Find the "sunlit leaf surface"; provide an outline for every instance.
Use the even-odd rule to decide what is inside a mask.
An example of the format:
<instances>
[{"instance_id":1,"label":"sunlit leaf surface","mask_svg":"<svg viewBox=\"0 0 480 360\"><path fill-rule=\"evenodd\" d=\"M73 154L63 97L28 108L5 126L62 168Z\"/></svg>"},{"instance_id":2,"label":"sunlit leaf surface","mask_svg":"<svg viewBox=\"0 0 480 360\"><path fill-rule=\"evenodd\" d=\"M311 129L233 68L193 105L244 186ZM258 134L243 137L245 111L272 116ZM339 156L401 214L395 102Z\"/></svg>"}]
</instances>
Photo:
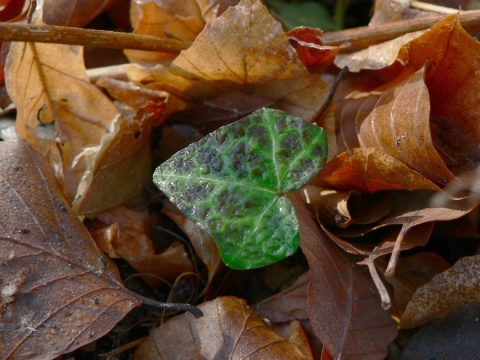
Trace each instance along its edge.
<instances>
[{"instance_id":1,"label":"sunlit leaf surface","mask_svg":"<svg viewBox=\"0 0 480 360\"><path fill-rule=\"evenodd\" d=\"M289 256L297 250L299 238L298 222L293 205L281 195L294 191L306 184L322 167L327 155L327 142L324 130L278 110L262 109L231 125L221 128L176 154L155 170L154 181L187 216L211 233L217 243L224 262L232 268L242 269L264 266Z\"/></svg>"}]
</instances>

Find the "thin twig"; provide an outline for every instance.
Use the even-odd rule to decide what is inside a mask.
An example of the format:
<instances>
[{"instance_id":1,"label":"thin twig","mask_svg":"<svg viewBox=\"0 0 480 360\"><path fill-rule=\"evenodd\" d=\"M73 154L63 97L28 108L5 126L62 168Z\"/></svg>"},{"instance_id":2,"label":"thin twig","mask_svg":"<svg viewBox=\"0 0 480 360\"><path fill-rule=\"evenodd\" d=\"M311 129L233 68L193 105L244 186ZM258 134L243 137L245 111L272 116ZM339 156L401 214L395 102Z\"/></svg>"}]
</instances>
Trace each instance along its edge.
<instances>
[{"instance_id":1,"label":"thin twig","mask_svg":"<svg viewBox=\"0 0 480 360\"><path fill-rule=\"evenodd\" d=\"M177 53L188 48L192 44L176 39L160 38L152 36L128 33L98 30L86 29L70 27L36 24L6 23L0 23L0 41L18 41L78 45L94 47L128 49Z\"/></svg>"},{"instance_id":2,"label":"thin twig","mask_svg":"<svg viewBox=\"0 0 480 360\"><path fill-rule=\"evenodd\" d=\"M421 10L440 13L441 14L455 14L459 12L460 10L433 4L423 2L419 1L413 1L410 3L410 7L415 8Z\"/></svg>"},{"instance_id":3,"label":"thin twig","mask_svg":"<svg viewBox=\"0 0 480 360\"><path fill-rule=\"evenodd\" d=\"M0 23L0 41L20 41L67 44L109 48L128 49L177 53L188 48L192 44L176 39L162 38L146 35L68 27L47 25L37 25L14 23ZM340 45L348 42L352 45L342 51L352 51L362 49L374 44L393 39L406 33L427 29L444 18L444 15L431 15L421 18L406 20L379 25L362 27L323 34L324 45ZM460 22L467 32L480 31L480 10L460 12Z\"/></svg>"},{"instance_id":4,"label":"thin twig","mask_svg":"<svg viewBox=\"0 0 480 360\"><path fill-rule=\"evenodd\" d=\"M348 42L352 45L345 49L346 52L360 50L369 46L393 39L408 33L428 29L446 17L443 15L430 15L424 17L378 25L361 27L335 32L325 33L322 39L325 45L339 45ZM480 31L480 10L460 12L460 21L464 29L469 33Z\"/></svg>"}]
</instances>

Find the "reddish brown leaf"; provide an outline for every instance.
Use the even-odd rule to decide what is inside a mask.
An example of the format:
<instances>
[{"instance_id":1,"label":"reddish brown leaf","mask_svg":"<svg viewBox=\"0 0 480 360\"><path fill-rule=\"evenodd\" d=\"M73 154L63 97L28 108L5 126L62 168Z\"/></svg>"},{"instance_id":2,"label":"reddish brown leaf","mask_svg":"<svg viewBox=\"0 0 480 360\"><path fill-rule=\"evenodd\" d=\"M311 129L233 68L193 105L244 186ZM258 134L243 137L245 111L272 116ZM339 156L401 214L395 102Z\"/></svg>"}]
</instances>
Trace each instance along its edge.
<instances>
[{"instance_id":1,"label":"reddish brown leaf","mask_svg":"<svg viewBox=\"0 0 480 360\"><path fill-rule=\"evenodd\" d=\"M404 82L385 91L378 100L374 109L361 125L359 132L359 140L363 147L377 147L383 152L400 161L434 182L444 186L453 176L439 154L432 140L430 129L430 99L428 89L424 80L425 69L421 69Z\"/></svg>"},{"instance_id":2,"label":"reddish brown leaf","mask_svg":"<svg viewBox=\"0 0 480 360\"><path fill-rule=\"evenodd\" d=\"M72 212L56 182L49 165L23 141L1 142L0 151L0 207L2 211L0 217L0 353L1 359L26 358L53 358L82 346L104 335L135 306L140 304L131 293L123 287L117 270L112 262L100 252L86 229Z\"/></svg>"},{"instance_id":3,"label":"reddish brown leaf","mask_svg":"<svg viewBox=\"0 0 480 360\"><path fill-rule=\"evenodd\" d=\"M329 189L334 189L342 191L355 190L366 192L374 192L382 190L415 190L419 189L434 190L441 190L438 186L421 174L413 170L400 161L376 148L377 147L369 147L367 148L357 148L353 149L353 154L344 152L327 163L315 179L315 183Z\"/></svg>"},{"instance_id":4,"label":"reddish brown leaf","mask_svg":"<svg viewBox=\"0 0 480 360\"><path fill-rule=\"evenodd\" d=\"M233 297L220 297L215 300L203 303L199 307L205 315L197 320L191 314L182 314L169 320L153 331L151 335L139 348L135 354L135 359L212 359L272 359L276 358L287 359L313 359L308 349L299 349L296 344L292 343L277 333L251 311L244 300Z\"/></svg>"},{"instance_id":5,"label":"reddish brown leaf","mask_svg":"<svg viewBox=\"0 0 480 360\"><path fill-rule=\"evenodd\" d=\"M323 32L318 28L298 27L291 30L287 33L291 43L296 50L301 61L305 65L309 72L317 74L321 73L324 69L333 64L333 61L341 49L335 46L324 46L321 39Z\"/></svg>"},{"instance_id":6,"label":"reddish brown leaf","mask_svg":"<svg viewBox=\"0 0 480 360\"><path fill-rule=\"evenodd\" d=\"M310 265L311 279L308 297L308 312L311 323L317 335L334 358L351 359L383 359L387 352L387 345L396 337L396 326L386 311L381 308L380 299L368 274L362 273L353 262L346 257L317 225L303 203L298 194L288 196L294 204L300 219L301 247Z\"/></svg>"}]
</instances>

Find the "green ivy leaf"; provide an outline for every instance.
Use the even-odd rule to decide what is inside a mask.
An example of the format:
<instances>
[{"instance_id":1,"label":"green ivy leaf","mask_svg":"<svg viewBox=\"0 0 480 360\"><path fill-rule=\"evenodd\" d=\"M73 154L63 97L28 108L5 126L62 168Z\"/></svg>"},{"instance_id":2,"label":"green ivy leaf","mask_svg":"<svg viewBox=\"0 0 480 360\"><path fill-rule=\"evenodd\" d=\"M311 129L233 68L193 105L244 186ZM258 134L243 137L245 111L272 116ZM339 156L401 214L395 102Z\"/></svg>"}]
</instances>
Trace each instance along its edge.
<instances>
[{"instance_id":1,"label":"green ivy leaf","mask_svg":"<svg viewBox=\"0 0 480 360\"><path fill-rule=\"evenodd\" d=\"M216 242L224 262L232 268L241 269L261 267L280 260L292 254L297 250L299 241L299 225L293 205L282 195L297 190L307 183L323 166L327 153L327 140L323 129L278 110L262 109L241 120L219 129L177 153L157 168L154 174L154 182L188 217L210 233Z\"/></svg>"}]
</instances>

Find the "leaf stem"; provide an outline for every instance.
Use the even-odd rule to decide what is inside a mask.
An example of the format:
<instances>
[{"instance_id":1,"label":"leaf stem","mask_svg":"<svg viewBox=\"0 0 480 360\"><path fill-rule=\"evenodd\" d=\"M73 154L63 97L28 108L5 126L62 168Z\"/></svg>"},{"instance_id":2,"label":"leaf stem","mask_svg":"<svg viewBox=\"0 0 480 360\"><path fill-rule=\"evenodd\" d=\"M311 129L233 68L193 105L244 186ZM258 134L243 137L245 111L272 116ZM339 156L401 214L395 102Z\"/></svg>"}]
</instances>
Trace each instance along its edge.
<instances>
[{"instance_id":1,"label":"leaf stem","mask_svg":"<svg viewBox=\"0 0 480 360\"><path fill-rule=\"evenodd\" d=\"M199 318L203 316L203 312L195 306L189 304L179 303L165 303L154 300L143 296L127 289L123 289L130 293L134 297L144 305L150 306L157 309L175 311L187 311L193 314L194 318Z\"/></svg>"},{"instance_id":2,"label":"leaf stem","mask_svg":"<svg viewBox=\"0 0 480 360\"><path fill-rule=\"evenodd\" d=\"M146 35L108 31L39 24L7 23L0 23L0 41L20 41L31 42L52 43L107 48L128 49L177 53L188 48L190 43L175 39L160 38Z\"/></svg>"}]
</instances>

